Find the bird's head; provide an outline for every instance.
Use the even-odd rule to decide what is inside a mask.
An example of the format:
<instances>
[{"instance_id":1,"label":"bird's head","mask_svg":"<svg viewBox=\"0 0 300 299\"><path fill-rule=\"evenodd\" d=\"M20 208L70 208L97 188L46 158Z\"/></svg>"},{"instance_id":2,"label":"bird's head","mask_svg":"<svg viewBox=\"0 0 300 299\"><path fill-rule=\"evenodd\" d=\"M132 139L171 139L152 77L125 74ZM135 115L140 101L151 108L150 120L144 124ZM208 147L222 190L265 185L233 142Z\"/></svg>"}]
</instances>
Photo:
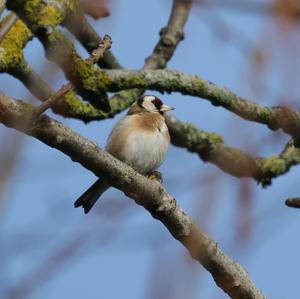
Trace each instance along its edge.
<instances>
[{"instance_id":1,"label":"bird's head","mask_svg":"<svg viewBox=\"0 0 300 299\"><path fill-rule=\"evenodd\" d=\"M174 110L174 108L166 105L162 102L162 100L155 96L151 95L143 95L137 102L138 106L147 111L154 113L158 113L162 115L166 112L173 110Z\"/></svg>"}]
</instances>

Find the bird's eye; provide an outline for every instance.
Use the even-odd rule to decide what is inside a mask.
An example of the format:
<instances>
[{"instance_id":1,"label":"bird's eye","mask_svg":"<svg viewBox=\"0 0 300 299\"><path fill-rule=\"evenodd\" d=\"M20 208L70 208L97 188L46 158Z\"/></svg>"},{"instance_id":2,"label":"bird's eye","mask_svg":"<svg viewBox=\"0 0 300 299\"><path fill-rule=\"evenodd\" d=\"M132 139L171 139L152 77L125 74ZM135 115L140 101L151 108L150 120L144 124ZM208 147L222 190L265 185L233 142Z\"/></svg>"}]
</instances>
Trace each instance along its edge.
<instances>
[{"instance_id":1,"label":"bird's eye","mask_svg":"<svg viewBox=\"0 0 300 299\"><path fill-rule=\"evenodd\" d=\"M152 102L155 106L158 110L163 104L163 102L158 98L154 98L156 99L152 100Z\"/></svg>"}]
</instances>

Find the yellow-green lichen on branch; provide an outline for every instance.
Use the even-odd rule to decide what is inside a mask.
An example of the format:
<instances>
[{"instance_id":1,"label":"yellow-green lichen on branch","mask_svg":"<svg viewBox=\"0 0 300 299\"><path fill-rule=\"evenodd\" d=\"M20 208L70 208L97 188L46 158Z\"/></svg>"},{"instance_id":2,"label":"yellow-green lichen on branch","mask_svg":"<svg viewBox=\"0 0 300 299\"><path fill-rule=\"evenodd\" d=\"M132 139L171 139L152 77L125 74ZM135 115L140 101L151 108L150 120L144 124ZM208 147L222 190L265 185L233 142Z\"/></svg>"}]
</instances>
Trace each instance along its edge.
<instances>
[{"instance_id":1,"label":"yellow-green lichen on branch","mask_svg":"<svg viewBox=\"0 0 300 299\"><path fill-rule=\"evenodd\" d=\"M70 78L75 78L75 81L80 80L80 84L82 88L86 90L95 92L100 90L104 92L111 83L112 83L113 79L105 72L101 70L95 66L90 62L81 58L74 49L73 45L69 52L71 53L70 58L69 70L68 71Z\"/></svg>"},{"instance_id":2,"label":"yellow-green lichen on branch","mask_svg":"<svg viewBox=\"0 0 300 299\"><path fill-rule=\"evenodd\" d=\"M276 177L286 172L290 167L287 162L282 158L279 156L274 156L267 158L263 158L257 159L260 165L260 167L262 175L258 178L258 182L262 184L263 188L271 184L272 182L272 178Z\"/></svg>"},{"instance_id":3,"label":"yellow-green lichen on branch","mask_svg":"<svg viewBox=\"0 0 300 299\"><path fill-rule=\"evenodd\" d=\"M24 5L24 13L26 14L26 18L32 22L40 26L56 26L62 23L65 18L67 14L74 10L78 5L78 0L71 0L49 1L35 0L26 1Z\"/></svg>"},{"instance_id":4,"label":"yellow-green lichen on branch","mask_svg":"<svg viewBox=\"0 0 300 299\"><path fill-rule=\"evenodd\" d=\"M193 84L194 84L196 89L198 90L202 90L201 91L205 88L205 81L201 79L198 75L195 75L194 77Z\"/></svg>"},{"instance_id":5,"label":"yellow-green lichen on branch","mask_svg":"<svg viewBox=\"0 0 300 299\"><path fill-rule=\"evenodd\" d=\"M94 106L87 102L80 100L75 94L70 92L65 96L65 100L61 104L60 108L64 108L64 104L66 104L65 113L61 113L66 116L80 119L84 121L98 120L105 119L113 117L118 113L123 111L130 106L131 102L127 102L124 98L117 101L110 101L110 106L111 108L109 112L104 111L96 108ZM64 111L59 111L62 112Z\"/></svg>"},{"instance_id":6,"label":"yellow-green lichen on branch","mask_svg":"<svg viewBox=\"0 0 300 299\"><path fill-rule=\"evenodd\" d=\"M105 118L107 117L106 113L102 111L97 109L92 105L81 100L72 92L70 92L65 95L65 103L67 106L67 116L82 119L82 120L87 119L91 119L99 117L100 118Z\"/></svg>"},{"instance_id":7,"label":"yellow-green lichen on branch","mask_svg":"<svg viewBox=\"0 0 300 299\"><path fill-rule=\"evenodd\" d=\"M217 143L224 143L223 137L215 133L210 133L202 131L201 131L198 129L192 124L187 122L187 123L184 124L184 128L183 130L185 133L186 137L191 144L195 144L199 143L199 139L204 139L208 141L212 144Z\"/></svg>"},{"instance_id":8,"label":"yellow-green lichen on branch","mask_svg":"<svg viewBox=\"0 0 300 299\"><path fill-rule=\"evenodd\" d=\"M272 112L273 111L267 108L265 109L261 109L259 112L259 117L262 123L268 123L270 120Z\"/></svg>"},{"instance_id":9,"label":"yellow-green lichen on branch","mask_svg":"<svg viewBox=\"0 0 300 299\"><path fill-rule=\"evenodd\" d=\"M5 36L0 45L0 72L5 72L12 68L23 67L25 62L24 58L23 49L28 41L28 40L32 38L32 34L25 24L20 20L18 20ZM5 23L10 16L10 14L3 19L0 24L0 28Z\"/></svg>"},{"instance_id":10,"label":"yellow-green lichen on branch","mask_svg":"<svg viewBox=\"0 0 300 299\"><path fill-rule=\"evenodd\" d=\"M139 76L131 76L128 81L128 83L127 81L128 86L134 86L136 88L144 88L146 84L145 85L145 80L144 80ZM122 85L122 81L121 84L119 85Z\"/></svg>"},{"instance_id":11,"label":"yellow-green lichen on branch","mask_svg":"<svg viewBox=\"0 0 300 299\"><path fill-rule=\"evenodd\" d=\"M286 162L279 156L274 156L267 158L263 159L262 168L263 172L265 173L269 173L277 175L281 175L280 174L285 172L286 168Z\"/></svg>"}]
</instances>

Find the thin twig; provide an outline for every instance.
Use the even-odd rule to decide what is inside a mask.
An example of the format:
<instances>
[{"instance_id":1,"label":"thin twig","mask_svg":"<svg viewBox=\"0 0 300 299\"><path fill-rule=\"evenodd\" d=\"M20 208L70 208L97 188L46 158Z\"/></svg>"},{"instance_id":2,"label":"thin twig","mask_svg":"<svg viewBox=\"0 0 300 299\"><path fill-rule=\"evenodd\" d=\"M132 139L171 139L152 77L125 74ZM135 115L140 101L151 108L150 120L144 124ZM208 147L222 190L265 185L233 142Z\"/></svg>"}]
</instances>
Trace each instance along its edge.
<instances>
[{"instance_id":1,"label":"thin twig","mask_svg":"<svg viewBox=\"0 0 300 299\"><path fill-rule=\"evenodd\" d=\"M74 90L74 88L72 84L70 83L66 83L68 84L63 85L59 90L48 98L48 99L38 106L35 107L33 112L33 116L35 120L37 118L41 115L48 109L54 105L59 99L62 99L65 94L69 92Z\"/></svg>"},{"instance_id":2,"label":"thin twig","mask_svg":"<svg viewBox=\"0 0 300 299\"><path fill-rule=\"evenodd\" d=\"M106 51L110 49L112 44L112 40L110 36L106 34L98 46L98 48L93 51L90 56L87 60L88 61L93 64L97 63L97 61L101 59L104 55Z\"/></svg>"},{"instance_id":3,"label":"thin twig","mask_svg":"<svg viewBox=\"0 0 300 299\"><path fill-rule=\"evenodd\" d=\"M14 25L17 21L18 20L18 16L16 14L12 13L7 19L5 23L4 23L0 29L0 44L5 37L5 36Z\"/></svg>"},{"instance_id":4,"label":"thin twig","mask_svg":"<svg viewBox=\"0 0 300 299\"><path fill-rule=\"evenodd\" d=\"M67 16L62 25L66 27L75 37L83 46L87 51L91 53L95 49L102 39L95 30L90 24L87 20L82 10L79 6L76 10L70 11L68 12ZM122 67L114 55L108 50L105 53L102 59L98 61L98 65L102 68L110 68L117 69Z\"/></svg>"},{"instance_id":5,"label":"thin twig","mask_svg":"<svg viewBox=\"0 0 300 299\"><path fill-rule=\"evenodd\" d=\"M0 0L0 18L5 8L5 0Z\"/></svg>"},{"instance_id":6,"label":"thin twig","mask_svg":"<svg viewBox=\"0 0 300 299\"><path fill-rule=\"evenodd\" d=\"M300 197L296 198L290 198L285 201L285 203L288 207L297 208L299 209L300 207Z\"/></svg>"}]
</instances>

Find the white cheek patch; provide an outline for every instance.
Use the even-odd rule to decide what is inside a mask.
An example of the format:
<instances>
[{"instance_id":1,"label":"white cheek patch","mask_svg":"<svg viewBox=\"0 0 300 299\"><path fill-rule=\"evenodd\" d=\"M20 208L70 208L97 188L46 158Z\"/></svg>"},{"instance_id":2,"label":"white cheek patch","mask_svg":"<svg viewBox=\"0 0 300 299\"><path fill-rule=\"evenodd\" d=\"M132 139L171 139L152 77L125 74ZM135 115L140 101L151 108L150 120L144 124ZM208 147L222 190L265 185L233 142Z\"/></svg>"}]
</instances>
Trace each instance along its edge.
<instances>
[{"instance_id":1,"label":"white cheek patch","mask_svg":"<svg viewBox=\"0 0 300 299\"><path fill-rule=\"evenodd\" d=\"M143 102L150 102L150 103L156 98L153 96L146 96L148 95L144 96L143 100L145 101Z\"/></svg>"}]
</instances>

